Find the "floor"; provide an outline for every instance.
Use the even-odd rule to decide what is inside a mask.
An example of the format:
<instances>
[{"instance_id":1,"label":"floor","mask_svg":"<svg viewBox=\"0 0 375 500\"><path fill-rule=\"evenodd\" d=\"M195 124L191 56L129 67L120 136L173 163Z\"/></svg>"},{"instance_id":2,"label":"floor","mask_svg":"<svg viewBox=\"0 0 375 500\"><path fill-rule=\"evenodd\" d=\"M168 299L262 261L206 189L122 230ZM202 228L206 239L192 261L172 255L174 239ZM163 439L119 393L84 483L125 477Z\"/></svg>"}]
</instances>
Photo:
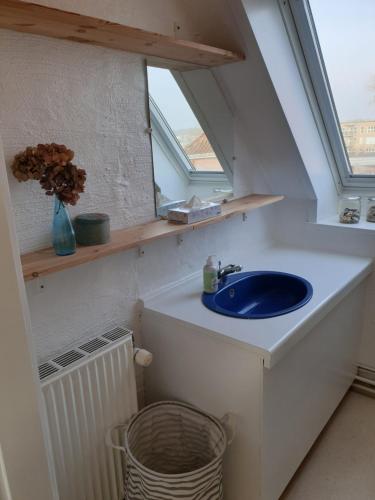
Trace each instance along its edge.
<instances>
[{"instance_id":1,"label":"floor","mask_svg":"<svg viewBox=\"0 0 375 500\"><path fill-rule=\"evenodd\" d=\"M280 500L375 500L375 399L353 392L349 392L295 476Z\"/></svg>"}]
</instances>

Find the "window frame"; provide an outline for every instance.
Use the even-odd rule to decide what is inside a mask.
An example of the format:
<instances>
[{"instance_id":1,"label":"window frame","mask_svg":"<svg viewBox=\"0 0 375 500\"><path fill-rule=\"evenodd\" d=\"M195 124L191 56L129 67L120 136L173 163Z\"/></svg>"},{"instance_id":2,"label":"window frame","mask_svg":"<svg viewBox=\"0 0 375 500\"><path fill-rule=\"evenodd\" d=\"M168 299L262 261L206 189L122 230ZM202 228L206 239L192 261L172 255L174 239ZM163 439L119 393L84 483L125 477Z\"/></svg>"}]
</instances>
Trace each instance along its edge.
<instances>
[{"instance_id":1,"label":"window frame","mask_svg":"<svg viewBox=\"0 0 375 500\"><path fill-rule=\"evenodd\" d=\"M359 175L352 174L348 155L339 121L337 112L325 65L308 0L278 0L288 34L316 123L337 185L340 190L347 188L362 188L375 189L375 175Z\"/></svg>"},{"instance_id":2,"label":"window frame","mask_svg":"<svg viewBox=\"0 0 375 500\"><path fill-rule=\"evenodd\" d=\"M215 154L223 169L223 172L217 173L198 171L194 171L193 175L218 176L226 178L227 182L233 187L233 171L230 160L230 154L228 157L228 152L223 149L219 139L213 129L210 125L212 118L210 119L204 111L199 103L205 98L201 95L202 86L206 87L208 75L212 85L212 78L216 89L219 89L220 99L216 104L218 107L223 105L225 101L225 96L213 75L212 70L204 70L205 74L204 83L193 89L186 80L185 74L174 70L171 73L197 119L208 139ZM231 159L234 160L234 151Z\"/></svg>"},{"instance_id":3,"label":"window frame","mask_svg":"<svg viewBox=\"0 0 375 500\"><path fill-rule=\"evenodd\" d=\"M159 143L167 148L169 153L184 175L189 177L193 167L186 154L161 111L149 93L148 100L149 98L149 107L151 123L151 132L156 141L160 137Z\"/></svg>"}]
</instances>

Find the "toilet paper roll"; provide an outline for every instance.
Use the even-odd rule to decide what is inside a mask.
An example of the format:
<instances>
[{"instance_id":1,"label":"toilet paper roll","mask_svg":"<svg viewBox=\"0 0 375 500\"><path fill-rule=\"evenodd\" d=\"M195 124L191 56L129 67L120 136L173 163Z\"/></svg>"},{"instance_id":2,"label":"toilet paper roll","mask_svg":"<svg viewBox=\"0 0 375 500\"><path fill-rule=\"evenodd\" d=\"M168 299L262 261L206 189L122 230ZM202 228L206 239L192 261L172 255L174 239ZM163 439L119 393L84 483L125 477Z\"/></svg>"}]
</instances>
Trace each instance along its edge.
<instances>
[{"instance_id":1,"label":"toilet paper roll","mask_svg":"<svg viewBox=\"0 0 375 500\"><path fill-rule=\"evenodd\" d=\"M153 358L153 354L145 349L141 349L137 348L138 349L135 349L134 359L137 364L144 367L148 367L152 362Z\"/></svg>"}]
</instances>

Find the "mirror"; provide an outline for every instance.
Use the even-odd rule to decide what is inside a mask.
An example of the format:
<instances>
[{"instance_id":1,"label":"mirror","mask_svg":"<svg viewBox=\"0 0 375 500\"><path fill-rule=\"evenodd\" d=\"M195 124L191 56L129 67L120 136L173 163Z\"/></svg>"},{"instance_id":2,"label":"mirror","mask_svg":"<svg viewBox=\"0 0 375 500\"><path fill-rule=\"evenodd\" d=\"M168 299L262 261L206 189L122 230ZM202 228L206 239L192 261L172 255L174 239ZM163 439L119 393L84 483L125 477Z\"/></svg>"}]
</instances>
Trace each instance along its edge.
<instances>
[{"instance_id":1,"label":"mirror","mask_svg":"<svg viewBox=\"0 0 375 500\"><path fill-rule=\"evenodd\" d=\"M157 215L166 216L169 208L173 208L189 200L194 195L205 201L218 201L232 196L232 187L231 183L233 152L233 129L232 117L219 88L211 73L206 70L178 73L166 69L149 66L147 69L154 172L156 209Z\"/></svg>"}]
</instances>

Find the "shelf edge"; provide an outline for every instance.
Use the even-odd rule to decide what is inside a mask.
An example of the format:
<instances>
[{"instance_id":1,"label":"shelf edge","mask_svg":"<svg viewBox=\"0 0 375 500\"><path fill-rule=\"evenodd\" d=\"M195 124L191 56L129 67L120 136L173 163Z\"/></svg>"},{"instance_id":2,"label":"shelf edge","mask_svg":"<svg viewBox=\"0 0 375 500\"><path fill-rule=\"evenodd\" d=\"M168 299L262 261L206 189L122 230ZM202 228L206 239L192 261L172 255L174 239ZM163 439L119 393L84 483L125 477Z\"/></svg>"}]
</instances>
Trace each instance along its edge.
<instances>
[{"instance_id":1,"label":"shelf edge","mask_svg":"<svg viewBox=\"0 0 375 500\"><path fill-rule=\"evenodd\" d=\"M32 34L92 45L142 54L146 56L158 58L165 61L170 61L172 69L181 66L181 70L217 66L246 59L244 55L233 51L192 41L179 39L110 21L46 6L35 3L18 0L0 0L0 28L19 32Z\"/></svg>"}]
</instances>

